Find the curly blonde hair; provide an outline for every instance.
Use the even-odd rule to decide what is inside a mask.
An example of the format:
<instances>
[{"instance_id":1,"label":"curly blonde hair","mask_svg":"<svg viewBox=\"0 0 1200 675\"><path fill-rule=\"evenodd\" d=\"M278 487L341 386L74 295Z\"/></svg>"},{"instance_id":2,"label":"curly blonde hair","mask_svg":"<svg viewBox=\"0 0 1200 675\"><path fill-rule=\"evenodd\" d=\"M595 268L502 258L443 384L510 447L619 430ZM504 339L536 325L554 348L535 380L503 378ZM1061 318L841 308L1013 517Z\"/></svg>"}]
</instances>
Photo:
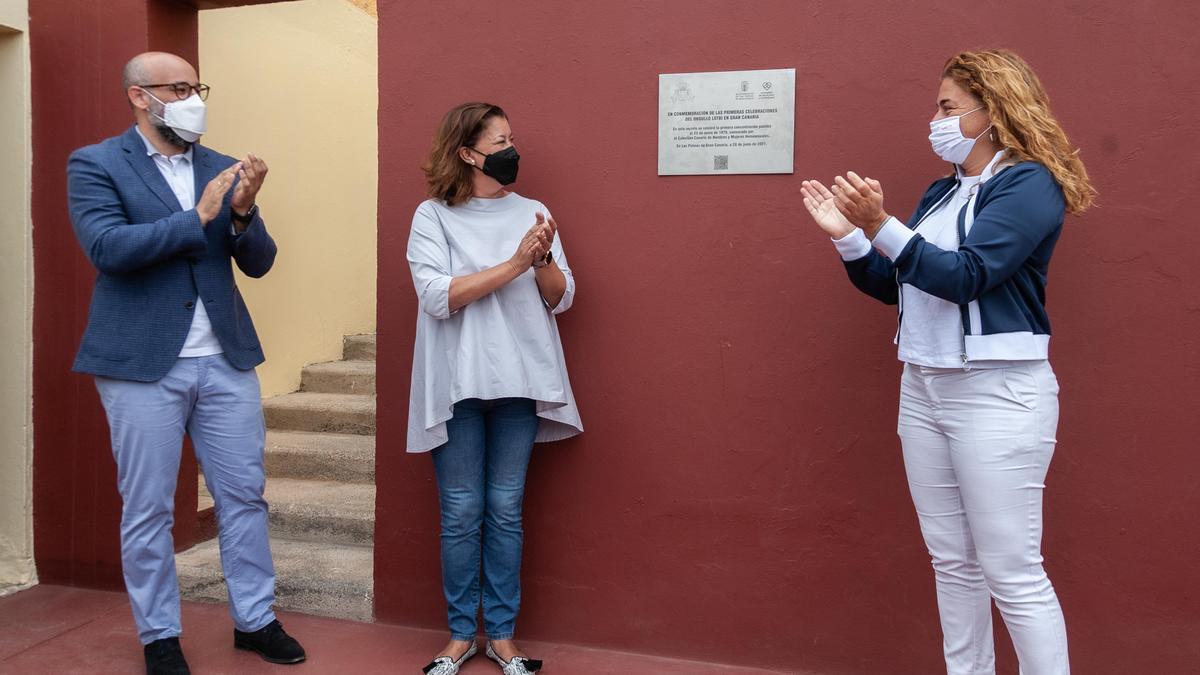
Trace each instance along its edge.
<instances>
[{"instance_id":1,"label":"curly blonde hair","mask_svg":"<svg viewBox=\"0 0 1200 675\"><path fill-rule=\"evenodd\" d=\"M497 117L506 118L504 111L498 106L483 102L472 102L457 105L445 114L434 137L431 148L426 160L421 167L426 177L428 195L451 206L467 201L473 194L472 167L458 159L458 151L464 147L472 147L486 128L489 120Z\"/></svg>"},{"instance_id":2,"label":"curly blonde hair","mask_svg":"<svg viewBox=\"0 0 1200 675\"><path fill-rule=\"evenodd\" d=\"M982 101L991 119L999 144L1015 159L1038 162L1049 170L1062 189L1068 214L1080 214L1093 205L1097 193L1079 156L1079 149L1071 143L1062 127L1050 112L1048 97L1042 84L1027 63L1011 50L963 51L949 59L943 70L943 78L949 78Z\"/></svg>"}]
</instances>

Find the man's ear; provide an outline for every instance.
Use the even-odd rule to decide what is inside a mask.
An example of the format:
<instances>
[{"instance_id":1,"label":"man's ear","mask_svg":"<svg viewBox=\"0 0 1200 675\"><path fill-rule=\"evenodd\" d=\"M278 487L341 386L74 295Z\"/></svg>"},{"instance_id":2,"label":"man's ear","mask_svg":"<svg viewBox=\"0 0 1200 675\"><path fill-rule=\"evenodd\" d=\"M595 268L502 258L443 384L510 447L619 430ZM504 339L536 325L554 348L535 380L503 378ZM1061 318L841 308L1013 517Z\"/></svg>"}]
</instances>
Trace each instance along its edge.
<instances>
[{"instance_id":1,"label":"man's ear","mask_svg":"<svg viewBox=\"0 0 1200 675\"><path fill-rule=\"evenodd\" d=\"M150 101L148 96L144 90L136 86L132 86L127 89L127 97L132 108L143 110L148 110L150 106Z\"/></svg>"}]
</instances>

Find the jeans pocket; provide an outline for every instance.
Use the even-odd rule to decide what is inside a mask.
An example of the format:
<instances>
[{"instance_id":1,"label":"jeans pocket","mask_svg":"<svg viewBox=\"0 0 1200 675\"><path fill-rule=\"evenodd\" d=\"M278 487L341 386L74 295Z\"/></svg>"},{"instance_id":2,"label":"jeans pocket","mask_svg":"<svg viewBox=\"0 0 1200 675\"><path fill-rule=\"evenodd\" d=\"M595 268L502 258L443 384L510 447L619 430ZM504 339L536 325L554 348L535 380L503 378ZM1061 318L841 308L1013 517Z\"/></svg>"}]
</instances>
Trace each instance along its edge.
<instances>
[{"instance_id":1,"label":"jeans pocket","mask_svg":"<svg viewBox=\"0 0 1200 675\"><path fill-rule=\"evenodd\" d=\"M1016 366L999 369L1003 380L1004 390L1012 402L1028 410L1035 410L1038 398L1038 384L1037 379L1029 369L1025 367Z\"/></svg>"}]
</instances>

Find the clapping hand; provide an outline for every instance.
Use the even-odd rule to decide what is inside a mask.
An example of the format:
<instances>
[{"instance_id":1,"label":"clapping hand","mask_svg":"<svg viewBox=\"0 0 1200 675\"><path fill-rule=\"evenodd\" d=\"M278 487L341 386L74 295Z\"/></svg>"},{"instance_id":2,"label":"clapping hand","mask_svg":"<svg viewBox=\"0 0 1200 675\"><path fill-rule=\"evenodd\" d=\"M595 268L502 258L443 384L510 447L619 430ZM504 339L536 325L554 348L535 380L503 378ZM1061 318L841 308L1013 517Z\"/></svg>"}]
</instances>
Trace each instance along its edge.
<instances>
[{"instance_id":1,"label":"clapping hand","mask_svg":"<svg viewBox=\"0 0 1200 675\"><path fill-rule=\"evenodd\" d=\"M547 241L545 250L540 257L535 258L533 265L536 268L546 267L549 263L546 257L549 253L553 244L557 229L557 225L553 218L549 216L544 217L539 211L536 215L536 224L546 223L544 231L547 235Z\"/></svg>"},{"instance_id":2,"label":"clapping hand","mask_svg":"<svg viewBox=\"0 0 1200 675\"><path fill-rule=\"evenodd\" d=\"M256 197L264 182L269 169L265 162L253 154L248 154L246 158L236 165L238 182L231 200L231 207L235 213L245 214L254 206Z\"/></svg>"},{"instance_id":3,"label":"clapping hand","mask_svg":"<svg viewBox=\"0 0 1200 675\"><path fill-rule=\"evenodd\" d=\"M233 185L235 179L243 165L239 162L221 172L207 184L200 198L196 204L195 210L203 227L220 213L225 195Z\"/></svg>"},{"instance_id":4,"label":"clapping hand","mask_svg":"<svg viewBox=\"0 0 1200 675\"><path fill-rule=\"evenodd\" d=\"M845 177L839 176L835 178L833 187L834 203L839 212L852 224L864 230L863 231L872 240L889 216L883 209L883 191L880 182L870 178L861 178L851 170Z\"/></svg>"},{"instance_id":5,"label":"clapping hand","mask_svg":"<svg viewBox=\"0 0 1200 675\"><path fill-rule=\"evenodd\" d=\"M806 180L802 182L801 190L804 196L803 203L818 226L833 239L840 239L852 233L855 227L837 208L835 196L821 182L814 180Z\"/></svg>"},{"instance_id":6,"label":"clapping hand","mask_svg":"<svg viewBox=\"0 0 1200 675\"><path fill-rule=\"evenodd\" d=\"M537 212L535 224L527 232L518 245L517 250L509 261L518 271L523 271L534 265L535 262L545 257L550 248L556 227L546 222L544 216Z\"/></svg>"}]
</instances>

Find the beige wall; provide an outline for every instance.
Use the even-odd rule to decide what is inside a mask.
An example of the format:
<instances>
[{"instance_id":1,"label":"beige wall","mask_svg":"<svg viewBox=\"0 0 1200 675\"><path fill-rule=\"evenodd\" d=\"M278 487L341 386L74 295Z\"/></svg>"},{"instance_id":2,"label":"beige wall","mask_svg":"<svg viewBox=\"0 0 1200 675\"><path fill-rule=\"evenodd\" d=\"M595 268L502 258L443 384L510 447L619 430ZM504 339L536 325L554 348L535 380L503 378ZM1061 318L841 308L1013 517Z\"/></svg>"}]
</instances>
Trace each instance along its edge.
<instances>
[{"instance_id":1,"label":"beige wall","mask_svg":"<svg viewBox=\"0 0 1200 675\"><path fill-rule=\"evenodd\" d=\"M27 29L28 15L28 0L0 0L0 27L4 27L11 31L18 31L23 32Z\"/></svg>"},{"instance_id":2,"label":"beige wall","mask_svg":"<svg viewBox=\"0 0 1200 675\"><path fill-rule=\"evenodd\" d=\"M0 596L37 582L33 560L31 463L32 457L31 400L32 255L30 217L30 159L29 55L27 36L27 0L0 0L0 206L0 304L0 369L4 383L0 390Z\"/></svg>"},{"instance_id":3,"label":"beige wall","mask_svg":"<svg viewBox=\"0 0 1200 675\"><path fill-rule=\"evenodd\" d=\"M303 365L341 358L342 335L375 332L377 137L377 39L374 3L361 0L305 0L280 4L202 11L199 22L201 79L212 87L206 145L236 157L251 151L265 158L271 170L258 202L280 251L274 269L262 280L239 278L238 284L251 310L269 360L259 368L264 396L296 390Z\"/></svg>"}]
</instances>

